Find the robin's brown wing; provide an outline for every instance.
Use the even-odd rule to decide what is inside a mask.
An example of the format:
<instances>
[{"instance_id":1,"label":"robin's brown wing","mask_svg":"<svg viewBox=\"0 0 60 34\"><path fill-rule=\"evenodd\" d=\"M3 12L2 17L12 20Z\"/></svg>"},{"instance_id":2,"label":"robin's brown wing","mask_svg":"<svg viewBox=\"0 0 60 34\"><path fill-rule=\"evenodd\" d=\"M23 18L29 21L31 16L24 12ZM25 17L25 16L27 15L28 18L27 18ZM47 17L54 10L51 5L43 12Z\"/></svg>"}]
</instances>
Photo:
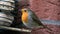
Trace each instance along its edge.
<instances>
[{"instance_id":1,"label":"robin's brown wing","mask_svg":"<svg viewBox=\"0 0 60 34\"><path fill-rule=\"evenodd\" d=\"M39 19L32 10L28 10L31 12L31 16L33 20L41 26L44 26L42 27L49 29L47 30L53 31L51 29L44 25L43 25Z\"/></svg>"},{"instance_id":2,"label":"robin's brown wing","mask_svg":"<svg viewBox=\"0 0 60 34\"><path fill-rule=\"evenodd\" d=\"M30 15L34 21L40 25L43 25L39 19L34 12L31 11L33 10L29 10L31 13L31 15Z\"/></svg>"}]
</instances>

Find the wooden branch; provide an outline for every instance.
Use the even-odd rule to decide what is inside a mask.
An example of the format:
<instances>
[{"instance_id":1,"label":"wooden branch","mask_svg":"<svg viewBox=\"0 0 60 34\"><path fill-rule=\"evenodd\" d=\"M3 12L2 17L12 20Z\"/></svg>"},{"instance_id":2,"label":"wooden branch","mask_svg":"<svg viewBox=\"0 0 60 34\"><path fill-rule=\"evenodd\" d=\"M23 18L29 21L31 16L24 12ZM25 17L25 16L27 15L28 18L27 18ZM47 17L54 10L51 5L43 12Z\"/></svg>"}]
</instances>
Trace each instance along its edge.
<instances>
[{"instance_id":1,"label":"wooden branch","mask_svg":"<svg viewBox=\"0 0 60 34\"><path fill-rule=\"evenodd\" d=\"M27 32L31 32L31 30L26 29L14 28L12 27L0 26L0 29L5 29L15 31Z\"/></svg>"}]
</instances>

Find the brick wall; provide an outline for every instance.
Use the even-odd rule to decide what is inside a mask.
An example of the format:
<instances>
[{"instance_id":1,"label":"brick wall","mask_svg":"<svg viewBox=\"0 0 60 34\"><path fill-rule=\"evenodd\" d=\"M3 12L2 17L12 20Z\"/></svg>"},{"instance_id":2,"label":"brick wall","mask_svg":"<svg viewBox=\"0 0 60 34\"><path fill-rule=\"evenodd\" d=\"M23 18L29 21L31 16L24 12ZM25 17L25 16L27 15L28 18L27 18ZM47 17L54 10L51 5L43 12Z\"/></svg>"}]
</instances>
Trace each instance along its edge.
<instances>
[{"instance_id":1,"label":"brick wall","mask_svg":"<svg viewBox=\"0 0 60 34\"><path fill-rule=\"evenodd\" d=\"M60 20L60 4L59 0L30 0L30 7L36 14L39 18L47 20ZM57 26L53 25L50 24L50 26L48 25L46 26L50 27L50 29L54 30L50 33L49 32L48 30L48 33L46 29L39 29L41 30L37 29L36 31L36 29L32 31L32 34L55 34L59 34L60 33L59 29L60 29L60 27L59 27L56 25ZM55 28L56 28L56 29L55 30Z\"/></svg>"},{"instance_id":2,"label":"brick wall","mask_svg":"<svg viewBox=\"0 0 60 34\"><path fill-rule=\"evenodd\" d=\"M39 18L47 20L60 20L60 0L30 0L30 7L36 14Z\"/></svg>"}]
</instances>

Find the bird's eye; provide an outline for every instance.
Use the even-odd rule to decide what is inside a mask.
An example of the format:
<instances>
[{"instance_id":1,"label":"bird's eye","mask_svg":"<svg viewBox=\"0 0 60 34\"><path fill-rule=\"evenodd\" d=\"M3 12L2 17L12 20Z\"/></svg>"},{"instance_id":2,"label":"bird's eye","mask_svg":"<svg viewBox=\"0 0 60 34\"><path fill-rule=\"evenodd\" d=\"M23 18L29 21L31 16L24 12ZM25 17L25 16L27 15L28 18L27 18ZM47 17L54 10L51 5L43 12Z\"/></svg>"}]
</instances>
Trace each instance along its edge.
<instances>
[{"instance_id":1,"label":"bird's eye","mask_svg":"<svg viewBox=\"0 0 60 34\"><path fill-rule=\"evenodd\" d=\"M25 10L24 10L25 12L27 11Z\"/></svg>"}]
</instances>

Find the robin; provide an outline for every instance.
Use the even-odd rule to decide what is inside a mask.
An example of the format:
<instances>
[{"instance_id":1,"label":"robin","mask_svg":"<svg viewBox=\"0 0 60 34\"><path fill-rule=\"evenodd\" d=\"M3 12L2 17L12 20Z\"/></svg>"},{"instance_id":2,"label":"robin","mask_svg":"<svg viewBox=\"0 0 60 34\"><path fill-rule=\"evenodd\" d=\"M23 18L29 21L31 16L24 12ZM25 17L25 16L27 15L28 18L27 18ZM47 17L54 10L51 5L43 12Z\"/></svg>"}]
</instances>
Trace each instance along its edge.
<instances>
[{"instance_id":1,"label":"robin","mask_svg":"<svg viewBox=\"0 0 60 34\"><path fill-rule=\"evenodd\" d=\"M42 24L38 17L37 17L33 11L28 8L23 8L21 9L22 13L22 21L23 23L26 27L31 29L36 28L43 28L41 27L46 28L52 31L51 29L46 26Z\"/></svg>"}]
</instances>

